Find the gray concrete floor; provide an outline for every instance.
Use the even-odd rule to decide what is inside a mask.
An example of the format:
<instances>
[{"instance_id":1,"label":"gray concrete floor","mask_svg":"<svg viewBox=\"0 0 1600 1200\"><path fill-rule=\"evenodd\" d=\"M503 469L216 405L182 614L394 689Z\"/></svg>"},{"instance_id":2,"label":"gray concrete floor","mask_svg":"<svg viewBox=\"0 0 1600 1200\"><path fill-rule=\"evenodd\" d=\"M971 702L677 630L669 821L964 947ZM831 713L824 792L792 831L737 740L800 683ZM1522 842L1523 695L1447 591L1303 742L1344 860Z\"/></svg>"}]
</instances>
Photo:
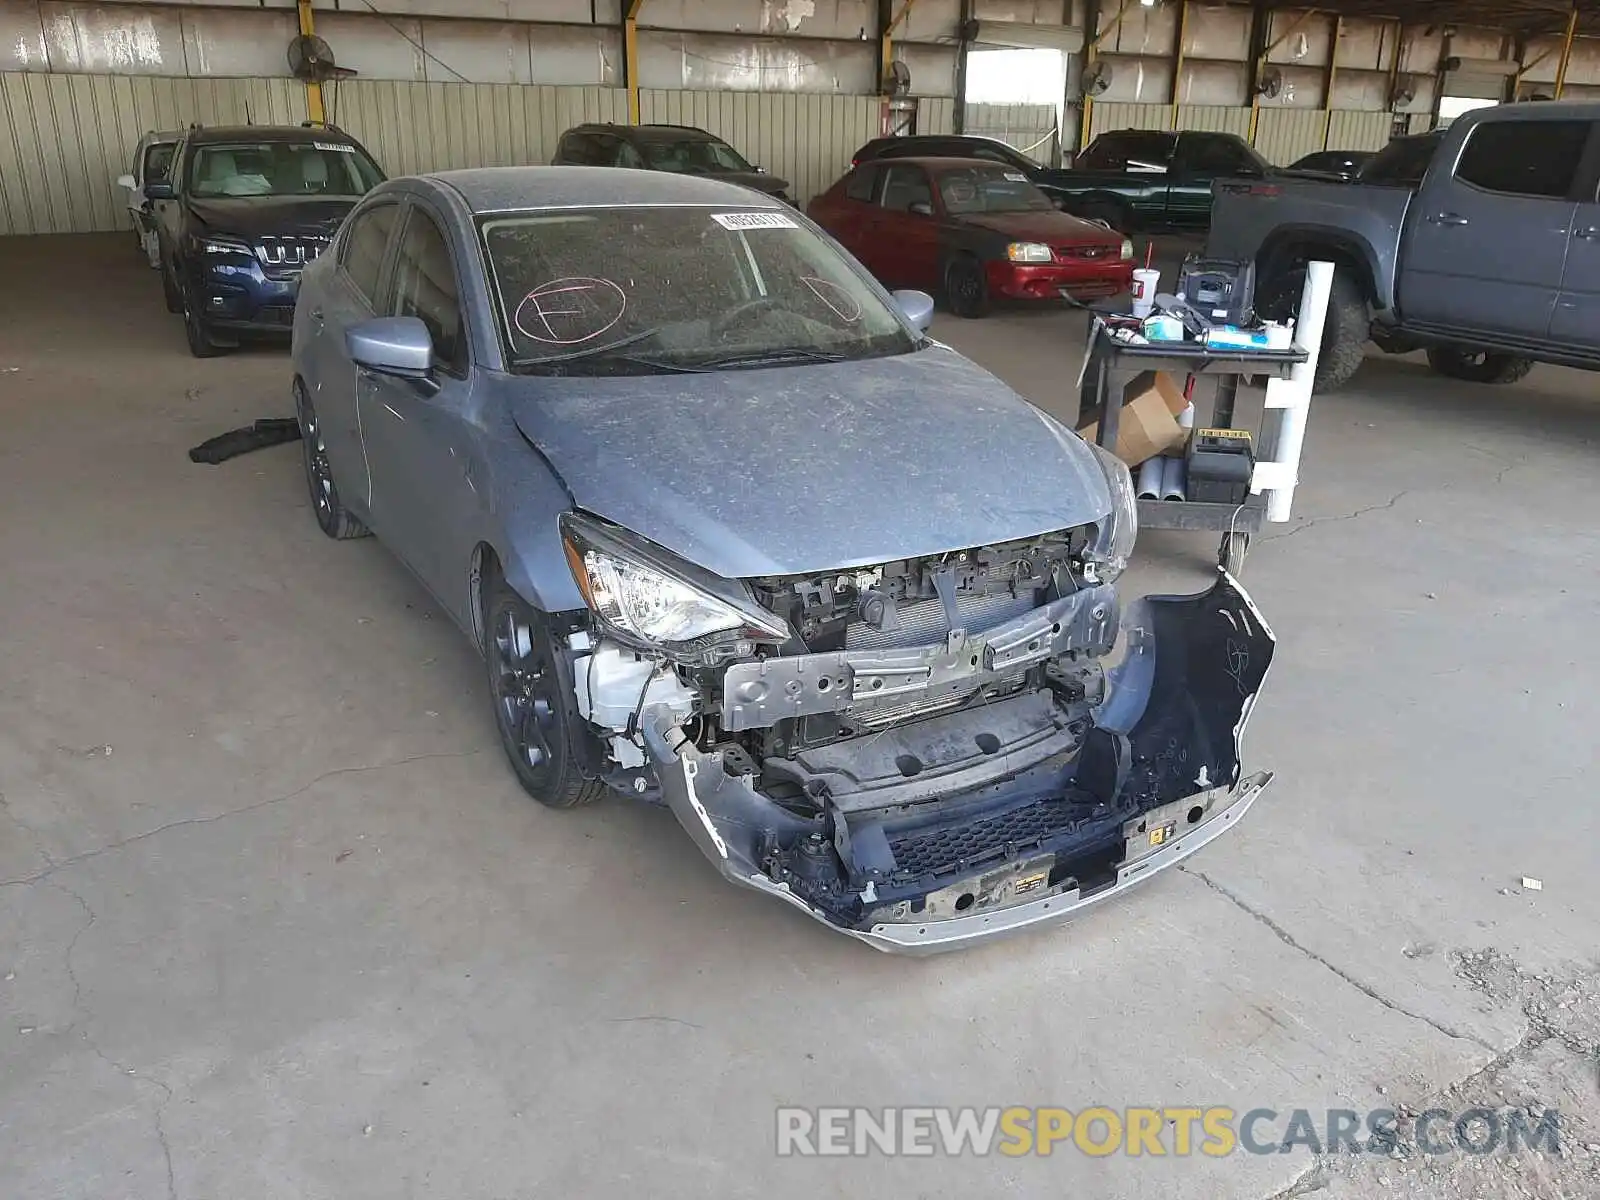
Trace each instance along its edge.
<instances>
[{"instance_id":1,"label":"gray concrete floor","mask_svg":"<svg viewBox=\"0 0 1600 1200\"><path fill-rule=\"evenodd\" d=\"M886 958L716 879L664 812L615 803L564 815L528 803L501 764L474 652L379 544L327 542L312 523L293 446L200 468L183 451L209 435L288 408L283 353L264 349L197 363L127 237L0 242L0 977L0 1196L19 1197L506 1198L550 1195L1271 1197L1291 1194L1574 1197L1600 1194L1595 1065L1600 822L1595 813L1598 542L1592 504L1600 421L1592 377L1543 368L1511 390L1449 384L1414 360L1371 359L1353 389L1315 404L1296 519L1255 548L1244 578L1280 636L1279 657L1249 734L1249 758L1278 777L1240 829L1176 871L1064 928L933 961ZM1368 1160L1293 1154L1210 1158L774 1159L775 1104L1345 1107L1555 1105L1566 1126L1567 1158ZM1042 310L936 329L1037 402L1061 412L1082 332L1072 315ZM1203 587L1215 548L1208 535L1149 535L1127 590Z\"/></svg>"}]
</instances>

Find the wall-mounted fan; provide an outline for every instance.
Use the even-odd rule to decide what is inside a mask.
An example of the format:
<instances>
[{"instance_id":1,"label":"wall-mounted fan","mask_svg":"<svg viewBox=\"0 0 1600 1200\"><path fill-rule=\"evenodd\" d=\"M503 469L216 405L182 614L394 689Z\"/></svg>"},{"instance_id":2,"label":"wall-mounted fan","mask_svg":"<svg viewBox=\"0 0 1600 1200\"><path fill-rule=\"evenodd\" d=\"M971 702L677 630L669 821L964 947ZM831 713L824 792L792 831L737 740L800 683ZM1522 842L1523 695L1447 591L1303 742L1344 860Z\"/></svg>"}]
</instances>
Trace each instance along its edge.
<instances>
[{"instance_id":1,"label":"wall-mounted fan","mask_svg":"<svg viewBox=\"0 0 1600 1200\"><path fill-rule=\"evenodd\" d=\"M355 75L355 71L337 66L331 47L322 37L314 35L299 35L289 43L287 56L289 68L294 77L304 82L323 82Z\"/></svg>"},{"instance_id":2,"label":"wall-mounted fan","mask_svg":"<svg viewBox=\"0 0 1600 1200\"><path fill-rule=\"evenodd\" d=\"M1107 91L1111 84L1113 77L1111 65L1103 61L1097 61L1083 71L1081 82L1083 93L1088 96L1098 96Z\"/></svg>"},{"instance_id":3,"label":"wall-mounted fan","mask_svg":"<svg viewBox=\"0 0 1600 1200\"><path fill-rule=\"evenodd\" d=\"M1256 88L1257 94L1266 99L1275 99L1283 93L1285 81L1282 72L1274 67L1263 72L1258 81Z\"/></svg>"},{"instance_id":4,"label":"wall-mounted fan","mask_svg":"<svg viewBox=\"0 0 1600 1200\"><path fill-rule=\"evenodd\" d=\"M1416 99L1417 87L1415 77L1404 75L1397 78L1389 98L1390 107L1392 111L1400 111L1409 106Z\"/></svg>"},{"instance_id":5,"label":"wall-mounted fan","mask_svg":"<svg viewBox=\"0 0 1600 1200\"><path fill-rule=\"evenodd\" d=\"M887 77L884 82L884 93L892 97L900 97L908 94L911 87L911 73L909 68L903 60L893 59L889 65L890 69Z\"/></svg>"}]
</instances>

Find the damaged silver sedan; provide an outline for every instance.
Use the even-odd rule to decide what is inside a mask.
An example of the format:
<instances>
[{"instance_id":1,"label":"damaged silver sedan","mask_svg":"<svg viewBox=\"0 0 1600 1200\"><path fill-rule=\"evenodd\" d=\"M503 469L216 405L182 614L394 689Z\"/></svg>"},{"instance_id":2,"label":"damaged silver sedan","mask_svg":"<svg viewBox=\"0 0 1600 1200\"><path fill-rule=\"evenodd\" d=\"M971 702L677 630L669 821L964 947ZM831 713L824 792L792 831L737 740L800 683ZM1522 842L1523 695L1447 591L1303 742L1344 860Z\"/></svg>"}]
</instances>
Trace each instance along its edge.
<instances>
[{"instance_id":1,"label":"damaged silver sedan","mask_svg":"<svg viewBox=\"0 0 1600 1200\"><path fill-rule=\"evenodd\" d=\"M313 511L330 537L375 533L415 572L483 652L498 730L517 780L538 801L561 809L615 794L669 806L691 839L727 879L785 900L829 926L888 951L930 953L1062 919L1179 861L1235 824L1270 778L1242 770L1239 743L1274 650L1270 628L1227 573L1200 595L1148 597L1121 611L1115 587L1135 540L1135 505L1127 468L1026 403L988 373L925 335L932 303L921 293L888 294L799 213L744 188L691 177L566 167L482 170L396 180L374 190L303 279L295 326L295 391Z\"/></svg>"}]
</instances>

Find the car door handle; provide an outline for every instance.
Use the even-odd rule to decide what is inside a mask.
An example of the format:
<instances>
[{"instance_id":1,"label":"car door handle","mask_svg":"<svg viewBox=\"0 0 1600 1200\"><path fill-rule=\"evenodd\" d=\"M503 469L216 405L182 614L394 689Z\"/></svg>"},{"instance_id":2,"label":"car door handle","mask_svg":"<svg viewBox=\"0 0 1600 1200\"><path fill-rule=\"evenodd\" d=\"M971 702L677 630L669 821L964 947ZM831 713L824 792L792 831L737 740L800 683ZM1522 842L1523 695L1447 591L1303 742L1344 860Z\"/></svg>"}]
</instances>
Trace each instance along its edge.
<instances>
[{"instance_id":1,"label":"car door handle","mask_svg":"<svg viewBox=\"0 0 1600 1200\"><path fill-rule=\"evenodd\" d=\"M1469 225L1468 219L1457 214L1448 212L1433 215L1427 218L1428 222L1436 225L1457 227Z\"/></svg>"},{"instance_id":2,"label":"car door handle","mask_svg":"<svg viewBox=\"0 0 1600 1200\"><path fill-rule=\"evenodd\" d=\"M1575 231L1575 237L1586 240L1593 240L1600 239L1600 228L1590 226Z\"/></svg>"}]
</instances>

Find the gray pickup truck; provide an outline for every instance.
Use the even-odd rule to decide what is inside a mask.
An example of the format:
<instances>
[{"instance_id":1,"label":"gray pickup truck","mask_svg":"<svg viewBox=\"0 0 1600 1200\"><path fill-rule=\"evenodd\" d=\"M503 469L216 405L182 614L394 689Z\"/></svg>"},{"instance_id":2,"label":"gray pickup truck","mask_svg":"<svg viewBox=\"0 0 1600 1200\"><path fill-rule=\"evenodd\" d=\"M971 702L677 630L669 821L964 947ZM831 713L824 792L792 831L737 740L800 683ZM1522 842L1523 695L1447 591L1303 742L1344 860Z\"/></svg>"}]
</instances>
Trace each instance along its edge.
<instances>
[{"instance_id":1,"label":"gray pickup truck","mask_svg":"<svg viewBox=\"0 0 1600 1200\"><path fill-rule=\"evenodd\" d=\"M1322 391L1345 384L1361 364L1367 340L1394 354L1426 348L1431 365L1446 376L1479 382L1508 383L1522 378L1536 361L1600 371L1600 102L1515 104L1472 111L1437 133L1395 139L1347 183L1272 178L1223 180L1216 183L1207 255L1257 263L1257 309L1270 318L1293 315L1308 260L1332 260L1337 267L1316 383Z\"/></svg>"}]
</instances>

